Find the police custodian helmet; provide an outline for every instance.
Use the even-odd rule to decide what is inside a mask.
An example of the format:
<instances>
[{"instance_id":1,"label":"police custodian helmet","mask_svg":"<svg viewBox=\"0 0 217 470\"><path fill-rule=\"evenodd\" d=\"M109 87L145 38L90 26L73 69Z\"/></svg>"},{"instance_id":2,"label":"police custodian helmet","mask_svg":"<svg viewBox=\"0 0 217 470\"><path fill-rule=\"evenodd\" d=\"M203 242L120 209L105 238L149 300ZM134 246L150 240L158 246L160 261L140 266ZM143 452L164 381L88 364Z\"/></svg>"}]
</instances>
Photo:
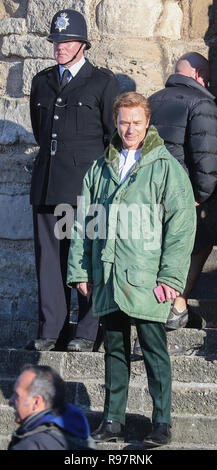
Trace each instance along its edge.
<instances>
[{"instance_id":1,"label":"police custodian helmet","mask_svg":"<svg viewBox=\"0 0 217 470\"><path fill-rule=\"evenodd\" d=\"M91 45L87 38L87 29L86 22L82 14L75 10L71 9L64 9L66 10L61 10L57 12L54 16L52 20L50 32L49 36L47 38L48 41L53 42L60 42L75 41L82 42L86 43L86 49L90 49Z\"/></svg>"}]
</instances>

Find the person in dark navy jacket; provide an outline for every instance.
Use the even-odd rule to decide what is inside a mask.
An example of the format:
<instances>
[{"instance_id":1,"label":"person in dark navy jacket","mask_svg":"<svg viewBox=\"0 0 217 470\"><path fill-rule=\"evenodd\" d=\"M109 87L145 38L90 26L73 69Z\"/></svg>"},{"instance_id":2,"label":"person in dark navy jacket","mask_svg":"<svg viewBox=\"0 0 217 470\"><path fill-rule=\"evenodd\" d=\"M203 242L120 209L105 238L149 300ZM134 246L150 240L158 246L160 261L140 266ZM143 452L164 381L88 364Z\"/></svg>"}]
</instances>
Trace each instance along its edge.
<instances>
[{"instance_id":1,"label":"person in dark navy jacket","mask_svg":"<svg viewBox=\"0 0 217 470\"><path fill-rule=\"evenodd\" d=\"M58 12L54 15L48 40L53 43L57 65L41 71L33 78L30 97L30 109L33 133L40 148L34 163L30 199L33 209L36 264L39 298L39 323L38 338L27 345L27 349L40 350L65 349L68 343L68 350L92 351L95 347L99 325L97 320L92 317L91 300L87 301L78 294L79 311L76 338L69 343L68 331L70 304L70 290L66 285L67 258L70 241L69 232L58 234L58 224L70 208L76 209L84 175L95 159L102 155L112 135L115 128L112 118L112 108L114 100L119 95L119 82L110 70L94 66L84 57L84 51L92 46L88 39L85 19L78 11L67 9Z\"/></svg>"}]
</instances>

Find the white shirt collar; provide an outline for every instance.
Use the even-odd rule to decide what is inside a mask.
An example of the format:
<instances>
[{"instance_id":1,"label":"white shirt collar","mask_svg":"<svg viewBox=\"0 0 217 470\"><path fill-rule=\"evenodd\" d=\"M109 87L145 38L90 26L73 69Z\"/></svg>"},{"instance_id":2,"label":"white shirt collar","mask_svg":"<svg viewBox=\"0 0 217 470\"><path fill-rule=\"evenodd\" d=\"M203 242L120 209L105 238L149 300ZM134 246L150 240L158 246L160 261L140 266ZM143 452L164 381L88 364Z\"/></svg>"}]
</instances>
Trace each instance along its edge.
<instances>
[{"instance_id":1,"label":"white shirt collar","mask_svg":"<svg viewBox=\"0 0 217 470\"><path fill-rule=\"evenodd\" d=\"M82 58L77 62L70 67L68 69L73 77L77 76L76 75L84 64L85 62L85 58L83 55ZM65 69L65 67L59 64L60 79L62 79L62 75Z\"/></svg>"},{"instance_id":2,"label":"white shirt collar","mask_svg":"<svg viewBox=\"0 0 217 470\"><path fill-rule=\"evenodd\" d=\"M120 182L123 183L130 172L132 168L139 159L140 157L141 152L141 148L140 148L136 150L130 150L122 149L119 155L119 170Z\"/></svg>"}]
</instances>

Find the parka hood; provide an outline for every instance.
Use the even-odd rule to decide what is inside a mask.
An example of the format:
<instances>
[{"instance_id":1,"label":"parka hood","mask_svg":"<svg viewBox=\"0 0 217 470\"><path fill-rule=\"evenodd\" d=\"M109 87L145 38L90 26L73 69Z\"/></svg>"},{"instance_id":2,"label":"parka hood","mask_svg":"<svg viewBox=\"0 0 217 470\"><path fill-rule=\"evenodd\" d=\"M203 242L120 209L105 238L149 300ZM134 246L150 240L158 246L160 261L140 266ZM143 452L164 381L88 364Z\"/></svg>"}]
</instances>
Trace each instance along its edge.
<instances>
[{"instance_id":1,"label":"parka hood","mask_svg":"<svg viewBox=\"0 0 217 470\"><path fill-rule=\"evenodd\" d=\"M157 147L160 146L164 145L164 142L160 137L156 129L152 124L148 129L142 146L141 149L141 155L140 159L149 153ZM116 131L111 140L110 145L106 148L105 153L105 160L107 164L111 164L118 156L122 149L122 142L120 137L117 131Z\"/></svg>"},{"instance_id":2,"label":"parka hood","mask_svg":"<svg viewBox=\"0 0 217 470\"><path fill-rule=\"evenodd\" d=\"M25 420L25 422L13 433L17 436L25 434L32 431L40 426L45 425L54 424L59 428L70 433L75 436L83 439L87 439L90 435L90 431L88 421L86 417L81 410L72 404L68 403L65 408L64 412L60 415L54 414L53 410L48 409L41 412L35 415L34 414Z\"/></svg>"}]
</instances>

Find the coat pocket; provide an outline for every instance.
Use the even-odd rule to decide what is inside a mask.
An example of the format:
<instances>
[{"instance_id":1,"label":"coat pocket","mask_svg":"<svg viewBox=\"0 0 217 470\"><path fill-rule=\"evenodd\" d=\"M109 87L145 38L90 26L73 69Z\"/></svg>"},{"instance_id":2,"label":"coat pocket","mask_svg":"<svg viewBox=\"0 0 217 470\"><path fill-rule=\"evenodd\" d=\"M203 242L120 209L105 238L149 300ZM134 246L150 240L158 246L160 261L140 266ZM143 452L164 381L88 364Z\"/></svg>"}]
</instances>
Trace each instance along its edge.
<instances>
[{"instance_id":1,"label":"coat pocket","mask_svg":"<svg viewBox=\"0 0 217 470\"><path fill-rule=\"evenodd\" d=\"M128 283L134 286L140 287L153 288L156 286L156 281L157 277L156 275L152 273L147 271L145 268L143 269L139 266L134 266L127 269L126 274L127 279Z\"/></svg>"},{"instance_id":2,"label":"coat pocket","mask_svg":"<svg viewBox=\"0 0 217 470\"><path fill-rule=\"evenodd\" d=\"M92 133L93 127L92 121L93 122L95 118L95 114L97 111L97 116L100 115L100 111L96 105L97 105L94 97L88 96L82 96L78 98L68 101L67 127L70 131L70 124L72 127L72 120L74 120L76 125L76 131L80 134L91 135L95 135L97 132Z\"/></svg>"}]
</instances>

